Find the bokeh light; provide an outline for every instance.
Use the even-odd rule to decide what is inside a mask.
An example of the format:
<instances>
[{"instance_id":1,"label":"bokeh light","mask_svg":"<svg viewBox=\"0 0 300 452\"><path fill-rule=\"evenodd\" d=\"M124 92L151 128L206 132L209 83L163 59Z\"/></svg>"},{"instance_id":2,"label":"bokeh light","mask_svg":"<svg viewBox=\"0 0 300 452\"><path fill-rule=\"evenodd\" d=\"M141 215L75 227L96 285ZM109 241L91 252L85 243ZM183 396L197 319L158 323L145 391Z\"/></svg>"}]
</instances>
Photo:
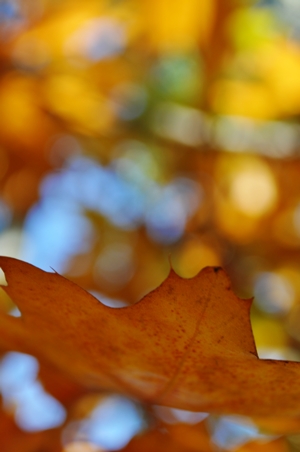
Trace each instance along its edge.
<instances>
[{"instance_id":1,"label":"bokeh light","mask_svg":"<svg viewBox=\"0 0 300 452\"><path fill-rule=\"evenodd\" d=\"M85 441L90 444L104 450L117 450L126 445L133 436L144 428L145 424L136 405L129 400L118 396L113 396L104 398L98 402L87 418L69 424L66 428L63 435L63 441L67 447L81 441Z\"/></svg>"},{"instance_id":2,"label":"bokeh light","mask_svg":"<svg viewBox=\"0 0 300 452\"><path fill-rule=\"evenodd\" d=\"M39 366L37 360L32 356L14 352L6 354L2 359L0 365L0 388L5 409L14 411L15 421L20 428L26 431L31 432L49 429L60 425L64 422L66 415L64 407L55 399L49 394L45 392L40 382L37 381L37 375Z\"/></svg>"}]
</instances>

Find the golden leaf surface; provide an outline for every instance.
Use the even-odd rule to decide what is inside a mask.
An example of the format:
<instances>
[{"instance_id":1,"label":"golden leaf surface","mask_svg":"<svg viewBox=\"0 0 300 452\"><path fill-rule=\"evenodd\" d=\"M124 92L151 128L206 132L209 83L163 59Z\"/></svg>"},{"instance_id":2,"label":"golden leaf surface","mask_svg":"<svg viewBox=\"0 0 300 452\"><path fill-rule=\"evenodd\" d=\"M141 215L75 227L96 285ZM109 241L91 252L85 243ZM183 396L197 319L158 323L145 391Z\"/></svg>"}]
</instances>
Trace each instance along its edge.
<instances>
[{"instance_id":1,"label":"golden leaf surface","mask_svg":"<svg viewBox=\"0 0 300 452\"><path fill-rule=\"evenodd\" d=\"M134 305L119 309L108 308L80 287L55 273L47 273L27 263L9 257L0 257L0 265L5 274L8 285L3 288L22 312L22 317L17 318L1 313L0 318L1 346L29 353L49 362L88 386L119 392L146 402L175 407L187 410L262 416L272 415L295 416L300 414L300 392L299 387L300 363L258 359L251 328L249 313L251 301L239 299L232 291L228 277L220 267L206 267L193 279L183 279L171 271L165 282Z\"/></svg>"}]
</instances>

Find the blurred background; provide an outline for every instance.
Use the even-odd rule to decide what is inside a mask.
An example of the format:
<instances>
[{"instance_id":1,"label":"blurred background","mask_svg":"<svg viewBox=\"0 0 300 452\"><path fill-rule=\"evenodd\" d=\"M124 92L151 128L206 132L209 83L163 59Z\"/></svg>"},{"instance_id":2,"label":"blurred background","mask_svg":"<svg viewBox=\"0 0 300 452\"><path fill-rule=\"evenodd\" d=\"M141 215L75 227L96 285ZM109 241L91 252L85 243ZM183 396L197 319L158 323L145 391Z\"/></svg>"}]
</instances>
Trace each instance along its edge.
<instances>
[{"instance_id":1,"label":"blurred background","mask_svg":"<svg viewBox=\"0 0 300 452\"><path fill-rule=\"evenodd\" d=\"M169 258L176 272L183 277L193 277L206 265L221 265L229 273L236 294L243 298L255 297L252 313L252 323L260 358L300 360L300 121L300 2L296 0L40 0L0 0L0 254L19 258L48 271L52 268L79 284L105 303L115 308L134 303L164 280L169 272ZM195 452L200 451L299 451L300 420L221 417L156 407L144 407L116 395L91 394L48 369L42 368L33 356L3 351L0 366L0 390L2 397L0 424L3 452L97 452L114 450ZM14 315L19 314L10 301L1 297L1 309Z\"/></svg>"}]
</instances>

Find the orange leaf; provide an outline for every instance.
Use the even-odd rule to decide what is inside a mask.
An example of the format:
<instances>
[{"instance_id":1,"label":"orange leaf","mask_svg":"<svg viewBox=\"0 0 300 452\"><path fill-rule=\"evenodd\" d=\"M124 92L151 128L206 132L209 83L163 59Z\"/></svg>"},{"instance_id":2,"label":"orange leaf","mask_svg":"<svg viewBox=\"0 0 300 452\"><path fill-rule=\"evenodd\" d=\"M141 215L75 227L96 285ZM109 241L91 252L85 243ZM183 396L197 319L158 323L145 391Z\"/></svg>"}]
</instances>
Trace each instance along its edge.
<instances>
[{"instance_id":1,"label":"orange leaf","mask_svg":"<svg viewBox=\"0 0 300 452\"><path fill-rule=\"evenodd\" d=\"M170 436L166 431L153 430L134 437L127 446L124 447L121 452L140 452L141 450L144 452L152 452L154 451L159 452L163 452L167 450L172 450L172 452L190 452L180 444L176 444Z\"/></svg>"},{"instance_id":2,"label":"orange leaf","mask_svg":"<svg viewBox=\"0 0 300 452\"><path fill-rule=\"evenodd\" d=\"M167 451L178 452L212 452L214 449L210 442L208 434L206 430L203 426L198 424L193 426L181 424L179 424L168 429L164 428L150 430L134 437L129 443L121 452L154 452L163 452Z\"/></svg>"},{"instance_id":3,"label":"orange leaf","mask_svg":"<svg viewBox=\"0 0 300 452\"><path fill-rule=\"evenodd\" d=\"M146 402L166 405L188 410L265 416L269 415L294 416L300 413L300 392L299 388L300 364L292 362L265 360L258 360L249 319L250 300L241 300L232 292L228 278L221 268L207 267L192 279L182 279L172 271L162 285L142 299L139 303L125 308L113 309L105 306L78 286L56 274L45 272L19 260L1 257L0 264L5 273L8 285L3 287L22 312L22 318L16 318L0 313L1 344L5 347L33 354L41 359L45 359L87 385L123 393Z\"/></svg>"},{"instance_id":4,"label":"orange leaf","mask_svg":"<svg viewBox=\"0 0 300 452\"><path fill-rule=\"evenodd\" d=\"M253 441L246 444L237 449L235 449L235 452L288 452L289 450L288 445L285 439L283 438L278 438L278 439L268 442Z\"/></svg>"},{"instance_id":5,"label":"orange leaf","mask_svg":"<svg viewBox=\"0 0 300 452\"><path fill-rule=\"evenodd\" d=\"M287 417L258 417L252 419L262 432L280 435L287 435L295 433L296 435L300 430L300 418L298 417L293 418Z\"/></svg>"},{"instance_id":6,"label":"orange leaf","mask_svg":"<svg viewBox=\"0 0 300 452\"><path fill-rule=\"evenodd\" d=\"M18 451L27 452L39 451L52 452L61 452L61 435L62 431L61 428L53 429L37 432L26 432L21 430L15 423L12 417L0 408L0 426L1 448L1 452L20 452Z\"/></svg>"}]
</instances>

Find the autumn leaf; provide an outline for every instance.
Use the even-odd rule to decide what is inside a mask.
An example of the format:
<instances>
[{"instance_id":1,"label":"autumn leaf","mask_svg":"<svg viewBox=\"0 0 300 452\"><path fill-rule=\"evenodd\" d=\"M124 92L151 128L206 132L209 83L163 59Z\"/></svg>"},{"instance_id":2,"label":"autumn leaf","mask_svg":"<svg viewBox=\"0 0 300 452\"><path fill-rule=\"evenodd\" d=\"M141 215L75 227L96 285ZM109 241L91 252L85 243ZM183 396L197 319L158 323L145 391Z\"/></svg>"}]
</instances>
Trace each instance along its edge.
<instances>
[{"instance_id":1,"label":"autumn leaf","mask_svg":"<svg viewBox=\"0 0 300 452\"><path fill-rule=\"evenodd\" d=\"M287 443L284 438L280 438L269 442L265 442L255 441L248 443L235 450L235 452L288 452L289 450Z\"/></svg>"},{"instance_id":2,"label":"autumn leaf","mask_svg":"<svg viewBox=\"0 0 300 452\"><path fill-rule=\"evenodd\" d=\"M146 452L150 452L154 451L159 452L163 452L167 450L174 452L213 452L214 449L211 442L206 426L202 422L193 426L179 423L171 426L165 426L144 432L141 434L133 438L128 445L126 445L122 452L137 452L141 451Z\"/></svg>"},{"instance_id":3,"label":"autumn leaf","mask_svg":"<svg viewBox=\"0 0 300 452\"><path fill-rule=\"evenodd\" d=\"M61 452L61 443L60 439L61 435L61 428L51 429L38 432L30 432L30 433L22 431L15 423L11 415L7 413L0 408L0 426L1 448L1 452L29 452L41 450L45 452Z\"/></svg>"},{"instance_id":4,"label":"autumn leaf","mask_svg":"<svg viewBox=\"0 0 300 452\"><path fill-rule=\"evenodd\" d=\"M0 257L0 265L5 274L8 285L2 287L23 313L20 319L0 313L1 345L7 348L33 354L42 360L46 360L88 386L122 393L145 402L171 406L188 410L263 416L272 415L295 416L300 414L300 392L299 388L300 364L292 362L258 359L251 328L249 313L251 301L239 299L230 288L230 282L224 271L218 267L206 267L193 279L183 279L171 271L168 277L160 286L134 305L119 309L113 309L104 305L84 290L56 273L48 273L22 261L6 257Z\"/></svg>"}]
</instances>

